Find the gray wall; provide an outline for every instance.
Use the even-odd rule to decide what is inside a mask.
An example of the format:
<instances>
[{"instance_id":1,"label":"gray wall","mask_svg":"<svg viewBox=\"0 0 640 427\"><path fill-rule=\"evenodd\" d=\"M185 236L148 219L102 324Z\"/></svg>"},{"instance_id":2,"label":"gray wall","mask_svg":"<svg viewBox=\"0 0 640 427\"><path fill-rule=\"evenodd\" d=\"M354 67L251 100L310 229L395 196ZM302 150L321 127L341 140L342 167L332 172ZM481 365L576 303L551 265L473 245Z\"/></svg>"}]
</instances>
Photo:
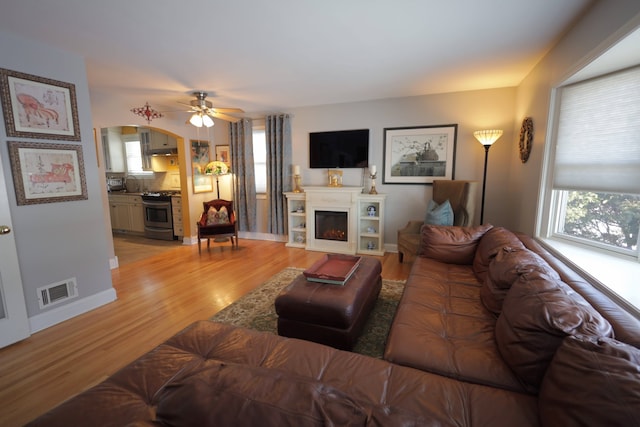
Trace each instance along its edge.
<instances>
[{"instance_id":1,"label":"gray wall","mask_svg":"<svg viewBox=\"0 0 640 427\"><path fill-rule=\"evenodd\" d=\"M516 158L512 159L507 189L511 202L510 209L513 213L514 227L529 234L533 234L536 229L536 212L539 205L544 156L550 131L548 124L552 101L551 91L569 77L605 51L640 24L640 3L636 0L598 1L538 64L518 87L515 111L514 133L519 131L522 119L527 116L532 117L534 125L534 139L531 155L527 163L523 164Z\"/></svg>"},{"instance_id":2,"label":"gray wall","mask_svg":"<svg viewBox=\"0 0 640 427\"><path fill-rule=\"evenodd\" d=\"M482 181L484 162L484 148L473 136L474 130L500 128L506 132L490 149L484 222L510 227L513 219L507 207L509 203L503 196L504 185L509 171L510 158L518 154L514 151L513 116L516 88L503 88L390 99L365 102L308 107L291 110L294 149L293 162L301 166L303 185L326 185L326 170L308 169L308 133L315 131L365 128L370 128L370 163L378 166L377 192L386 194L385 244L396 244L397 230L413 219L424 219L426 205L432 194L432 187L428 185L411 185L383 184L382 177L384 128L435 125L458 124L455 175L456 179ZM345 169L343 177L343 185L362 185L362 169ZM479 223L481 193L477 194L478 213L474 223ZM370 186L367 179L364 186Z\"/></svg>"},{"instance_id":3,"label":"gray wall","mask_svg":"<svg viewBox=\"0 0 640 427\"><path fill-rule=\"evenodd\" d=\"M97 161L93 133L89 95L84 62L80 57L29 41L0 31L0 67L75 84L82 141L69 143L82 145L86 176L88 200L17 206L8 153L7 140L13 140L68 143L63 141L49 141L45 139L7 138L3 120L0 126L0 155L8 188L10 207L28 315L30 319L44 312L39 309L36 291L38 287L75 277L77 281L79 296L67 304L84 304L81 299L94 296L90 305L114 296L108 262L107 239L105 235L103 205L101 197L102 188L97 171ZM44 310L61 310L58 305Z\"/></svg>"}]
</instances>

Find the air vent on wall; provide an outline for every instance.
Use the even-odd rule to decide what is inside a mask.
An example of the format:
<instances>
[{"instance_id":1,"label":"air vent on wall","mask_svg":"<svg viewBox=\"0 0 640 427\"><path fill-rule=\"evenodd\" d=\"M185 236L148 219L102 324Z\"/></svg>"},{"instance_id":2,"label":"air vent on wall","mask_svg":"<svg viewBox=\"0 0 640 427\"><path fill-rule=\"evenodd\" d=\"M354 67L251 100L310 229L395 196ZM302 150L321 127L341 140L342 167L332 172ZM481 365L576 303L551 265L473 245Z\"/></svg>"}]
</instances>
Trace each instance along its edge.
<instances>
[{"instance_id":1,"label":"air vent on wall","mask_svg":"<svg viewBox=\"0 0 640 427\"><path fill-rule=\"evenodd\" d=\"M39 305L41 309L48 307L77 296L77 290L76 277L45 286L37 289L38 299Z\"/></svg>"}]
</instances>

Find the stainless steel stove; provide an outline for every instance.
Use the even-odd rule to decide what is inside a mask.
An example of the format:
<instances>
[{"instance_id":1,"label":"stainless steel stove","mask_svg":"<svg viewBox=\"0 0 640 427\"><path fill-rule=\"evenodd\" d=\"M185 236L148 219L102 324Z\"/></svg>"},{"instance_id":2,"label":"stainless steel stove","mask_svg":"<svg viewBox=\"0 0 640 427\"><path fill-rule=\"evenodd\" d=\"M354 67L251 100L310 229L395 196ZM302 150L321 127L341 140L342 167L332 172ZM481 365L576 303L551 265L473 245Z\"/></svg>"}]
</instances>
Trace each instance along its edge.
<instances>
[{"instance_id":1,"label":"stainless steel stove","mask_svg":"<svg viewBox=\"0 0 640 427\"><path fill-rule=\"evenodd\" d=\"M173 225L171 199L172 196L181 194L178 192L165 191L161 192L146 192L142 194L142 199L144 214L145 236L149 238L165 240L175 240L176 238L173 232Z\"/></svg>"}]
</instances>

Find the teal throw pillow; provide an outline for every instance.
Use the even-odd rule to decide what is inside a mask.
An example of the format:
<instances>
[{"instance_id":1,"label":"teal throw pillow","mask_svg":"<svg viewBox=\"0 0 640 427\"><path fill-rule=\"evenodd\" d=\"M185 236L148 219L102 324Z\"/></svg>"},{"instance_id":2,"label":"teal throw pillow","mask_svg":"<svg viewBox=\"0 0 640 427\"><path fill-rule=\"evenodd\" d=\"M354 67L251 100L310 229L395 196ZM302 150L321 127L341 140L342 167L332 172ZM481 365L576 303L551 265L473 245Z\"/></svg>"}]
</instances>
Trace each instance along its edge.
<instances>
[{"instance_id":1,"label":"teal throw pillow","mask_svg":"<svg viewBox=\"0 0 640 427\"><path fill-rule=\"evenodd\" d=\"M454 216L452 208L448 199L439 205L431 199L428 203L426 216L425 221L426 224L452 226L454 222Z\"/></svg>"}]
</instances>

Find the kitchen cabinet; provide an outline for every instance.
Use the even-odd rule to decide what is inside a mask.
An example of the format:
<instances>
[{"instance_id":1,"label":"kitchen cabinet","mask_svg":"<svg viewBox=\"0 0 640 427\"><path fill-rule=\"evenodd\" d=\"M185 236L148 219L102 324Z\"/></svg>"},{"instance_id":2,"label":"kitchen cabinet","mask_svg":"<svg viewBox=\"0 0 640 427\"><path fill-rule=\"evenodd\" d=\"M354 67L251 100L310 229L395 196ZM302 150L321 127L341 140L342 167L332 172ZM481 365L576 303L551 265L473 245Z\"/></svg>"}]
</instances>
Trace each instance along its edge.
<instances>
[{"instance_id":1,"label":"kitchen cabinet","mask_svg":"<svg viewBox=\"0 0 640 427\"><path fill-rule=\"evenodd\" d=\"M182 209L182 200L181 196L171 196L172 213L173 227L174 231L174 235L180 237L184 236L183 222Z\"/></svg>"},{"instance_id":2,"label":"kitchen cabinet","mask_svg":"<svg viewBox=\"0 0 640 427\"><path fill-rule=\"evenodd\" d=\"M109 206L112 230L117 231L131 232L140 233L144 233L144 214L141 196L137 195L119 194L109 194Z\"/></svg>"},{"instance_id":3,"label":"kitchen cabinet","mask_svg":"<svg viewBox=\"0 0 640 427\"><path fill-rule=\"evenodd\" d=\"M101 131L101 140L106 173L107 172L125 172L125 158L124 147L120 133L118 132L118 128L103 128Z\"/></svg>"},{"instance_id":4,"label":"kitchen cabinet","mask_svg":"<svg viewBox=\"0 0 640 427\"><path fill-rule=\"evenodd\" d=\"M148 147L150 152L159 151L173 150L177 149L177 139L165 133L145 128L140 128L138 133L146 133L148 136Z\"/></svg>"}]
</instances>

